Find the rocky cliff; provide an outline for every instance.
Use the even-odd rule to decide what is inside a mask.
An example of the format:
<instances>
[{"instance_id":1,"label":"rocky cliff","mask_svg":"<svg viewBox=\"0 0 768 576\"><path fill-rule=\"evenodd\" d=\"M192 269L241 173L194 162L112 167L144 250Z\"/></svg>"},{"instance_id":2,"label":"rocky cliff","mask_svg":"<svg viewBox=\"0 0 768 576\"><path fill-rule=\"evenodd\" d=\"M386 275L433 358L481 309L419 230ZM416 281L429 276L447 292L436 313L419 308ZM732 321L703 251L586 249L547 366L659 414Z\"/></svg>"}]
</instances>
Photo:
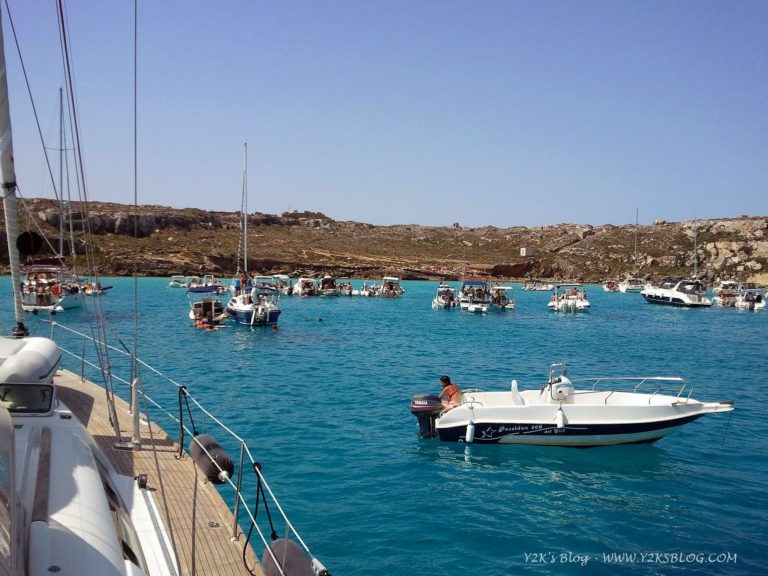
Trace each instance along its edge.
<instances>
[{"instance_id":1,"label":"rocky cliff","mask_svg":"<svg viewBox=\"0 0 768 576\"><path fill-rule=\"evenodd\" d=\"M637 237L637 269L640 277L689 276L695 271L709 279L728 278L768 282L768 216L677 222L658 221L651 225L633 226L560 224L544 227L474 228L409 225L377 226L363 223L336 221L319 213L292 212L280 215L250 214L248 218L249 242L249 269L256 273L303 275L329 274L347 277L379 277L386 273L408 278L458 278L477 275L501 278L540 277L594 282L609 278L619 278L631 273ZM100 276L127 275L168 276L174 274L233 274L241 257L239 213L95 203L86 208L75 202L70 209L75 253L85 256L87 248ZM35 232L46 239L36 257L53 254L58 246L60 214L56 204L47 200L24 200L20 229ZM7 268L8 258L4 232L0 241L0 264ZM71 229L68 218L64 229Z\"/></svg>"}]
</instances>

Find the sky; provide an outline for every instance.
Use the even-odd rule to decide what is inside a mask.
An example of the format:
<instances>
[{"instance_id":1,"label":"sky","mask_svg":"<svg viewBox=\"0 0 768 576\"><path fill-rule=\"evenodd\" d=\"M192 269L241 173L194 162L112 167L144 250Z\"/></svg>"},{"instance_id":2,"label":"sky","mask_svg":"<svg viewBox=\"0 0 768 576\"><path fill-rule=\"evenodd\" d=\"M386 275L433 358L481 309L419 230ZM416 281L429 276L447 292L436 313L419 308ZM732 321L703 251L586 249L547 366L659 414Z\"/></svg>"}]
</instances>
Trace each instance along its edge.
<instances>
[{"instance_id":1,"label":"sky","mask_svg":"<svg viewBox=\"0 0 768 576\"><path fill-rule=\"evenodd\" d=\"M138 0L136 103L137 163L134 159L134 4L130 0L68 0L65 5L90 200L239 211L243 177L243 143L248 142L248 210L276 214L296 210L321 212L332 218L384 225L540 226L566 222L598 225L642 222L768 215L768 3L764 0L386 0ZM54 0L8 0L45 142L50 149L58 146L58 89L64 82ZM54 197L4 4L3 13L17 178L23 197Z\"/></svg>"}]
</instances>

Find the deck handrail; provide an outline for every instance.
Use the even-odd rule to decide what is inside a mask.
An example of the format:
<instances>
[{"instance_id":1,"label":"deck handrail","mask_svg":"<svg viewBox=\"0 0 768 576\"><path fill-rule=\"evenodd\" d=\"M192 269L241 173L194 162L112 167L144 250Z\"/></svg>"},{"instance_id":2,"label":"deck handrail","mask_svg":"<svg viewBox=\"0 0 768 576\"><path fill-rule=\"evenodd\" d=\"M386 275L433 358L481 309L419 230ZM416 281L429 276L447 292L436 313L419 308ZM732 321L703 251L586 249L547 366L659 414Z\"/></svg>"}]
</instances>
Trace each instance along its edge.
<instances>
[{"instance_id":1,"label":"deck handrail","mask_svg":"<svg viewBox=\"0 0 768 576\"><path fill-rule=\"evenodd\" d=\"M240 451L239 461L234 464L237 470L237 485L229 476L221 486L227 486L232 491L233 501L231 510L233 514L232 540L238 540L238 513L241 504L252 525L275 564L282 571L280 562L274 556L268 540L257 522L251 507L257 508L259 503L258 494L254 495L250 501L243 491L241 483L242 473L248 462L285 523L285 538L292 537L298 541L312 561L322 568L322 565L314 556L289 519L262 473L260 465L254 458L246 441L220 420L189 392L188 388L135 356L126 349L117 347L92 336L71 328L53 320L42 320L51 324L51 339L57 342L62 353L79 360L81 368L80 378L85 381L85 368L89 367L95 370L108 372L109 377L129 387L132 382L112 372L111 367L105 368L87 359L85 353L87 342L107 348L112 352L135 361L143 367L172 385L178 390L184 389L185 398L228 435ZM195 436L195 430L191 429L172 412L144 392L142 385L139 393L141 398L159 411L189 434L220 472L224 472L218 462L202 444L198 442ZM53 338L54 329L59 329L79 338L83 343L83 352L79 354L68 349ZM183 448L180 438L175 438L176 442ZM168 436L174 438L167 430L163 429ZM149 423L149 416L144 412L145 417Z\"/></svg>"},{"instance_id":2,"label":"deck handrail","mask_svg":"<svg viewBox=\"0 0 768 576\"><path fill-rule=\"evenodd\" d=\"M682 377L663 376L630 377L624 376L616 376L612 377L591 377L571 379L571 382L575 385L579 383L591 383L591 390L577 390L577 394L604 392L609 392L605 399L605 404L614 393L619 391L615 385L610 388L600 388L601 384L609 383L620 384L627 383L630 390L634 393L638 393L643 388L654 386L653 390L649 393L649 405L656 395L668 390L672 394L686 402L692 397L693 386Z\"/></svg>"}]
</instances>

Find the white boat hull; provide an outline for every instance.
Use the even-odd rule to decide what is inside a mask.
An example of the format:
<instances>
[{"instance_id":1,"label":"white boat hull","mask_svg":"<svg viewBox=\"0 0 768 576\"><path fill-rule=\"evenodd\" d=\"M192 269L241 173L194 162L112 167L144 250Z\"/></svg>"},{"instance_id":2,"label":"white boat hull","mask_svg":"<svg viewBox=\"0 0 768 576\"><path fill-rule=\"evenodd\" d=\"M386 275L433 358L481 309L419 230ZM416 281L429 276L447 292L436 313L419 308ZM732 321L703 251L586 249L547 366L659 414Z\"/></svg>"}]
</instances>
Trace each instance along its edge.
<instances>
[{"instance_id":1,"label":"white boat hull","mask_svg":"<svg viewBox=\"0 0 768 576\"><path fill-rule=\"evenodd\" d=\"M742 310L761 310L765 308L765 300L761 299L760 301L754 301L736 300L735 307Z\"/></svg>"},{"instance_id":2,"label":"white boat hull","mask_svg":"<svg viewBox=\"0 0 768 576\"><path fill-rule=\"evenodd\" d=\"M590 307L589 301L575 298L568 298L555 301L550 301L548 304L548 309L560 312L572 312L587 311Z\"/></svg>"},{"instance_id":3,"label":"white boat hull","mask_svg":"<svg viewBox=\"0 0 768 576\"><path fill-rule=\"evenodd\" d=\"M703 403L693 400L684 401L676 397L656 395L649 406L649 395L603 392L594 398L595 404L567 404L513 405L510 393L496 392L466 395L462 405L447 412L437 421L436 431L442 441L466 441L468 425L473 422L473 443L522 444L556 446L600 446L633 443L647 443L659 440L682 425L689 423L708 413L732 410L731 403ZM510 396L506 404L484 405L483 402L504 402L499 399L490 399L489 394ZM613 406L611 398L620 403ZM608 404L599 404L601 399Z\"/></svg>"},{"instance_id":4,"label":"white boat hull","mask_svg":"<svg viewBox=\"0 0 768 576\"><path fill-rule=\"evenodd\" d=\"M641 291L641 294L648 303L672 306L696 308L712 306L712 301L702 292L696 292L684 291L677 288L652 287L648 287Z\"/></svg>"}]
</instances>

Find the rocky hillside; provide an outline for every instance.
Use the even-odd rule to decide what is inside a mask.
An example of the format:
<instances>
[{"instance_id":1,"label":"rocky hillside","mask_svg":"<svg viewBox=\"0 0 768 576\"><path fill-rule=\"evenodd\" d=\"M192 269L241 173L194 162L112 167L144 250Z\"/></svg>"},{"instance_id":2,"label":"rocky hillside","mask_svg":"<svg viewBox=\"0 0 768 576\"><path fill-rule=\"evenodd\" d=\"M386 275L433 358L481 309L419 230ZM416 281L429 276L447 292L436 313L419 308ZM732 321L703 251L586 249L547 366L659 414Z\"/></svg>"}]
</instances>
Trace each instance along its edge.
<instances>
[{"instance_id":1,"label":"rocky hillside","mask_svg":"<svg viewBox=\"0 0 768 576\"><path fill-rule=\"evenodd\" d=\"M475 228L404 225L382 226L334 220L322 214L293 212L280 215L249 214L249 269L258 274L331 275L364 278L393 274L408 279L456 279L473 275L516 279L536 277L594 282L624 276L633 270L635 226L561 224L543 227ZM72 203L72 221L76 254L86 254L84 227L90 228L92 258L100 275L133 275L161 276L210 273L229 275L236 270L239 252L240 214L164 207L91 203L86 213L78 203ZM692 275L696 263L699 274L709 279L728 278L768 282L768 217L743 217L734 219L662 222L637 227L639 275L645 278ZM37 257L53 254L58 245L60 213L50 200L23 200L20 230L36 232L47 240ZM0 263L7 271L8 256L4 231L0 243ZM78 258L78 267L82 270L85 258Z\"/></svg>"}]
</instances>

